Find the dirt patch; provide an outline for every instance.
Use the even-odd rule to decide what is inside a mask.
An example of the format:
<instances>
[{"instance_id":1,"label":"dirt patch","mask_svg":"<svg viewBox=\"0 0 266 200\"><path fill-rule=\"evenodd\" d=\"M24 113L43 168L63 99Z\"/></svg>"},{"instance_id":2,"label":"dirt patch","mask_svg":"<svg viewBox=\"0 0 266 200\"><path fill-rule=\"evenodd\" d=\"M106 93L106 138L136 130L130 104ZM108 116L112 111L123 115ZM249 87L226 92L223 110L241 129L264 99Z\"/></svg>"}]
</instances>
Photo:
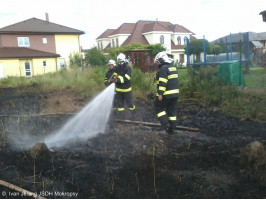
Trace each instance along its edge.
<instances>
[{"instance_id":1,"label":"dirt patch","mask_svg":"<svg viewBox=\"0 0 266 200\"><path fill-rule=\"evenodd\" d=\"M1 179L47 198L184 198L266 198L266 170L258 169L255 173L250 171L240 164L240 153L247 144L257 141L266 146L266 124L247 120L242 121L238 119L228 117L215 110L206 110L197 105L189 104L178 105L178 125L201 128L199 132L177 131L175 135L168 136L160 128L156 128L118 123L114 120L117 116L112 116L106 131L89 140L58 149L54 148L47 159L34 159L27 155L26 150L22 148L20 144L10 140L10 136L19 137L22 144L26 135L32 139L32 146L36 144L35 139L43 138L47 134L61 126L71 115L61 112L74 112L78 110L90 100L82 99L68 92L56 93L38 93L22 94L15 90L0 90L1 97L0 106L0 175ZM158 122L154 114L152 102L136 102L137 114L133 118L128 112L126 117L137 121ZM21 194L0 185L0 195L4 198L24 198ZM49 115L50 111L62 113Z\"/></svg>"},{"instance_id":2,"label":"dirt patch","mask_svg":"<svg viewBox=\"0 0 266 200\"><path fill-rule=\"evenodd\" d=\"M74 113L80 109L82 108L86 99L83 97L74 93L72 93L66 90L63 91L53 92L52 92L47 95L41 95L40 98L42 98L42 107L41 114L61 113Z\"/></svg>"}]
</instances>

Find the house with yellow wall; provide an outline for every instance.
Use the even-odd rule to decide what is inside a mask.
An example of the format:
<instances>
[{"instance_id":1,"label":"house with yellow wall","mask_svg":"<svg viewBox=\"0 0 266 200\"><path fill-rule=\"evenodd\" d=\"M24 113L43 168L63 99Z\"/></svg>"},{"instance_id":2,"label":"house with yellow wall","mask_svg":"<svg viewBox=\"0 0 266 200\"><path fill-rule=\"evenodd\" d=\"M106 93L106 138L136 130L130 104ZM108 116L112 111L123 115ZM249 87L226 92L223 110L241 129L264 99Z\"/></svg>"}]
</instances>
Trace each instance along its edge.
<instances>
[{"instance_id":1,"label":"house with yellow wall","mask_svg":"<svg viewBox=\"0 0 266 200\"><path fill-rule=\"evenodd\" d=\"M28 77L40 75L51 72L55 72L61 69L69 67L69 54L81 53L79 36L85 32L79 30L49 22L48 16L45 21L37 18L32 18L0 29L0 78L11 77L9 76L24 77Z\"/></svg>"}]
</instances>

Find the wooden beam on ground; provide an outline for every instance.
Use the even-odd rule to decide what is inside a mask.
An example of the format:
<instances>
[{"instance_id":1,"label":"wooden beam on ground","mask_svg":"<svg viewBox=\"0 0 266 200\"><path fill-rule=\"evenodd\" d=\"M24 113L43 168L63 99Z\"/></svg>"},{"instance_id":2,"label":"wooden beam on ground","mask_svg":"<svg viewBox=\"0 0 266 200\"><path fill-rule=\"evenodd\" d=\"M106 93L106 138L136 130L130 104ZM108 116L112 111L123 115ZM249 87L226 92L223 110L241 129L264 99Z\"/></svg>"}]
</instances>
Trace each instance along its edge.
<instances>
[{"instance_id":1,"label":"wooden beam on ground","mask_svg":"<svg viewBox=\"0 0 266 200\"><path fill-rule=\"evenodd\" d=\"M139 121L123 120L116 119L115 121L121 123L126 123L140 125L155 127L161 127L161 124L159 123L143 122ZM182 126L178 126L175 128L179 130L194 131L199 131L199 128L194 128Z\"/></svg>"}]
</instances>

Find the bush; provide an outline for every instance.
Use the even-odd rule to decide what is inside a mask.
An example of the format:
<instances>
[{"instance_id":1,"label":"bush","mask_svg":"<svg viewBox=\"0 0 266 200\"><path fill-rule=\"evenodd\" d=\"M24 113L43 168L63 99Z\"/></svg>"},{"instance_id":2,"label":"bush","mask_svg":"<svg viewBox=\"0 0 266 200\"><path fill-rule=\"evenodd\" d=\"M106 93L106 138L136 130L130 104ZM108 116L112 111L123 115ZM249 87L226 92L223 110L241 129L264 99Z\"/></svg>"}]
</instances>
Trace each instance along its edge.
<instances>
[{"instance_id":1,"label":"bush","mask_svg":"<svg viewBox=\"0 0 266 200\"><path fill-rule=\"evenodd\" d=\"M70 68L78 67L82 67L82 56L78 53L72 53L74 54L70 54L69 58L70 62Z\"/></svg>"},{"instance_id":2,"label":"bush","mask_svg":"<svg viewBox=\"0 0 266 200\"><path fill-rule=\"evenodd\" d=\"M95 47L91 49L86 53L85 57L87 58L85 58L86 62L92 66L97 66L106 65L107 61L107 59L102 52Z\"/></svg>"}]
</instances>

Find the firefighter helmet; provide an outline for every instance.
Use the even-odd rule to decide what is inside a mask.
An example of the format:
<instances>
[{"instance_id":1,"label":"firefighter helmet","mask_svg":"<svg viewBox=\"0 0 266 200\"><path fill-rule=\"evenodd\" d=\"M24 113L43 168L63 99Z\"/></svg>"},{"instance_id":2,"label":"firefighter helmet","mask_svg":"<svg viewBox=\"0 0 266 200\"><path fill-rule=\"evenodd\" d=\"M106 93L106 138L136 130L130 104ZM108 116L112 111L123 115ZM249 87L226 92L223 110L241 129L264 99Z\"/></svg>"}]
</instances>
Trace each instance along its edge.
<instances>
[{"instance_id":1,"label":"firefighter helmet","mask_svg":"<svg viewBox=\"0 0 266 200\"><path fill-rule=\"evenodd\" d=\"M173 59L168 57L167 53L164 51L163 52L159 52L155 57L154 61L155 63L158 62L159 64L166 63L172 63Z\"/></svg>"},{"instance_id":2,"label":"firefighter helmet","mask_svg":"<svg viewBox=\"0 0 266 200\"><path fill-rule=\"evenodd\" d=\"M126 58L125 54L121 53L117 56L117 62L120 63L125 63L127 61Z\"/></svg>"},{"instance_id":3,"label":"firefighter helmet","mask_svg":"<svg viewBox=\"0 0 266 200\"><path fill-rule=\"evenodd\" d=\"M107 65L109 66L110 65L116 66L116 62L113 60L109 60Z\"/></svg>"}]
</instances>

